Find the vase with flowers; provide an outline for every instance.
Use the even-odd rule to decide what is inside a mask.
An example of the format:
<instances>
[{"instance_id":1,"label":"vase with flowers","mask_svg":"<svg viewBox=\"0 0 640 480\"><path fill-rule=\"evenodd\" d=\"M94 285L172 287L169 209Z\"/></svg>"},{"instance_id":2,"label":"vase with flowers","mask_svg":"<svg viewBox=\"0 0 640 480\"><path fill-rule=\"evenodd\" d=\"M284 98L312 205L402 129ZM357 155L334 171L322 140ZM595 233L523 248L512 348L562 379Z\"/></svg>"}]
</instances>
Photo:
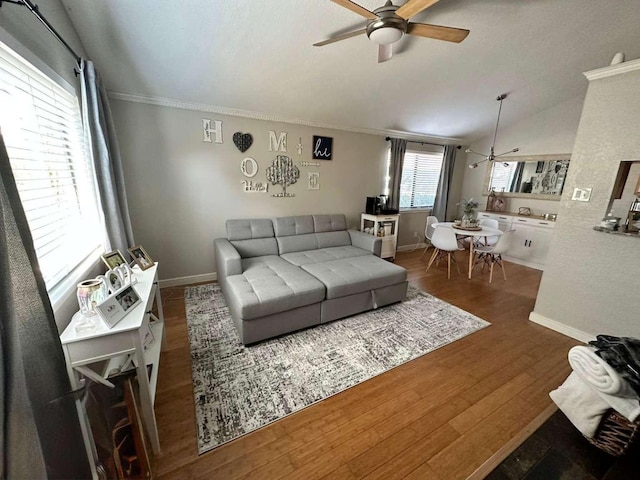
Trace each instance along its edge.
<instances>
[{"instance_id":1,"label":"vase with flowers","mask_svg":"<svg viewBox=\"0 0 640 480\"><path fill-rule=\"evenodd\" d=\"M477 226L477 220L476 213L475 209L479 206L478 202L471 198L467 200L463 199L462 205L463 209L463 213L461 223L461 227L472 227Z\"/></svg>"}]
</instances>

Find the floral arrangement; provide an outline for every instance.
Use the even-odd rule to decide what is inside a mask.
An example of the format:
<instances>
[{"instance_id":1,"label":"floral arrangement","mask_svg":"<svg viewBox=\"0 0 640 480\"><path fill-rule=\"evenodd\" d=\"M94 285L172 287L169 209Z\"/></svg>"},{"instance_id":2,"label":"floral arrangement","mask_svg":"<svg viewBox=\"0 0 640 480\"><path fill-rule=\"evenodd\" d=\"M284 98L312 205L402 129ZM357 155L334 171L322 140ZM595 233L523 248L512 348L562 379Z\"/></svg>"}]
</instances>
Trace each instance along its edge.
<instances>
[{"instance_id":1,"label":"floral arrangement","mask_svg":"<svg viewBox=\"0 0 640 480\"><path fill-rule=\"evenodd\" d=\"M463 199L463 201L461 204L463 207L463 213L468 214L469 214L473 213L475 209L479 206L479 203L471 198L469 200Z\"/></svg>"}]
</instances>

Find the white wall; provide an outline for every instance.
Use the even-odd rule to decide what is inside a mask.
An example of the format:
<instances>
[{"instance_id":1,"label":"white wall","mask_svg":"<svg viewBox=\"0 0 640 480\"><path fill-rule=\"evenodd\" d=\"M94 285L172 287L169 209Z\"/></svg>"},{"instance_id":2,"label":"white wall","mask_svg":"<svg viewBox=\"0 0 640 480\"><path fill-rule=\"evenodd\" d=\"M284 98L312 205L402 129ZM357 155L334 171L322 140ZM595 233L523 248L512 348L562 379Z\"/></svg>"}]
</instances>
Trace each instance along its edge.
<instances>
[{"instance_id":1,"label":"white wall","mask_svg":"<svg viewBox=\"0 0 640 480\"><path fill-rule=\"evenodd\" d=\"M496 147L497 154L517 147L521 150L514 155L537 155L570 153L572 152L581 112L584 96L580 96L543 111L514 125L501 125L498 132ZM485 161L476 169L465 168L462 190L462 198L473 198L480 203L480 210L484 209L486 205L487 195L484 191L485 176L490 165ZM509 212L517 212L519 207L530 207L534 214L558 213L559 201L512 198L507 198L507 207ZM470 144L470 148L477 152L488 153L493 139L493 134ZM466 154L466 166L483 159L478 155ZM464 152L459 157L464 164ZM504 103L506 109L509 103Z\"/></svg>"},{"instance_id":2,"label":"white wall","mask_svg":"<svg viewBox=\"0 0 640 480\"><path fill-rule=\"evenodd\" d=\"M159 274L162 280L214 273L213 239L226 236L225 220L236 218L259 218L292 215L344 213L351 228L359 228L360 213L365 209L365 197L381 194L386 165L387 143L383 137L289 124L278 123L112 99L111 103L126 176L126 185L135 238L160 265ZM280 186L269 185L269 193L246 193L242 191L241 159L249 155L259 163L259 172L252 180L265 182L265 170L280 152L269 151L269 130L288 133L288 154L300 168L300 180L286 190L296 195L292 198L275 198L270 195L282 190ZM299 161L311 161L312 134L333 137L333 161L321 161L321 167L301 167ZM202 118L222 121L224 144L202 142ZM243 154L232 143L233 132L251 133L254 139L252 147ZM307 190L307 172L320 172L320 190ZM296 146L301 136L304 154L298 155Z\"/></svg>"},{"instance_id":3,"label":"white wall","mask_svg":"<svg viewBox=\"0 0 640 480\"><path fill-rule=\"evenodd\" d=\"M639 239L594 231L592 227L606 214L620 161L640 161L640 70L592 81L589 86L574 148L564 193L560 204L559 215L535 307L534 314L576 331L585 333L587 337L602 333L619 336L640 337L640 323L637 318L640 307L636 275L640 270ZM573 187L591 187L593 191L589 202L570 201Z\"/></svg>"}]
</instances>

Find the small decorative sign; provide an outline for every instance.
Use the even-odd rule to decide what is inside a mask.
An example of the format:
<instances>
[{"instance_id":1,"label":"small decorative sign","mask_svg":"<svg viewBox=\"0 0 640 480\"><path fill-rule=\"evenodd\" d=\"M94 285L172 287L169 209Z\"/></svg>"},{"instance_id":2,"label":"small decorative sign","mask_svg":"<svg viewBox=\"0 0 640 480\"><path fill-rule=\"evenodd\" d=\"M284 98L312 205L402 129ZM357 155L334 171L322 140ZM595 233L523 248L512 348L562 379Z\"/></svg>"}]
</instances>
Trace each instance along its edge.
<instances>
[{"instance_id":1,"label":"small decorative sign","mask_svg":"<svg viewBox=\"0 0 640 480\"><path fill-rule=\"evenodd\" d=\"M319 173L317 172L308 172L308 189L311 190L319 190L320 186L319 179Z\"/></svg>"},{"instance_id":2,"label":"small decorative sign","mask_svg":"<svg viewBox=\"0 0 640 480\"><path fill-rule=\"evenodd\" d=\"M313 147L312 158L322 160L332 160L332 146L333 138L331 137L317 136L313 135Z\"/></svg>"},{"instance_id":3,"label":"small decorative sign","mask_svg":"<svg viewBox=\"0 0 640 480\"><path fill-rule=\"evenodd\" d=\"M322 163L318 162L313 162L303 161L299 164L303 167L310 167L308 166L320 167Z\"/></svg>"},{"instance_id":4,"label":"small decorative sign","mask_svg":"<svg viewBox=\"0 0 640 480\"><path fill-rule=\"evenodd\" d=\"M243 180L243 191L247 193L268 193L268 183L256 182L255 184L251 181Z\"/></svg>"},{"instance_id":5,"label":"small decorative sign","mask_svg":"<svg viewBox=\"0 0 640 480\"><path fill-rule=\"evenodd\" d=\"M302 153L303 146L302 145L302 139L303 138L299 137L299 142L297 146L297 151L300 156Z\"/></svg>"},{"instance_id":6,"label":"small decorative sign","mask_svg":"<svg viewBox=\"0 0 640 480\"><path fill-rule=\"evenodd\" d=\"M215 137L214 143L223 144L222 125L222 121L215 120L214 123L215 126L212 130L211 125L212 122L211 119L202 119L203 133L203 142L212 143L212 133Z\"/></svg>"},{"instance_id":7,"label":"small decorative sign","mask_svg":"<svg viewBox=\"0 0 640 480\"><path fill-rule=\"evenodd\" d=\"M247 157L242 160L241 165L241 171L245 177L252 178L257 174L258 170L258 165L254 158Z\"/></svg>"},{"instance_id":8,"label":"small decorative sign","mask_svg":"<svg viewBox=\"0 0 640 480\"><path fill-rule=\"evenodd\" d=\"M251 146L253 142L253 138L251 134L246 133L237 132L233 134L233 141L236 147L243 153L247 151Z\"/></svg>"}]
</instances>

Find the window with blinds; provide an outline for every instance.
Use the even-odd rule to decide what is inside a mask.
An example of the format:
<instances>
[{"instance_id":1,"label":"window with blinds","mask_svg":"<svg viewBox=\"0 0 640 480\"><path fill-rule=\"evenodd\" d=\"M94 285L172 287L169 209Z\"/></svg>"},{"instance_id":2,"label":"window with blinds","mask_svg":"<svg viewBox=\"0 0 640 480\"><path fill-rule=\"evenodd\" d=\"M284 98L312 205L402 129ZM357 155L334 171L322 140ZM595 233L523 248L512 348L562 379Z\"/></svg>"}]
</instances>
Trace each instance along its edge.
<instances>
[{"instance_id":1,"label":"window with blinds","mask_svg":"<svg viewBox=\"0 0 640 480\"><path fill-rule=\"evenodd\" d=\"M517 162L506 163L498 162L494 162L492 166L491 180L490 181L491 188L497 192L508 192L512 191L511 187L517 167Z\"/></svg>"},{"instance_id":2,"label":"window with blinds","mask_svg":"<svg viewBox=\"0 0 640 480\"><path fill-rule=\"evenodd\" d=\"M101 247L103 230L95 190L94 174L88 156L77 97L60 86L32 65L0 43L0 125L21 199L31 231L41 271L49 291L61 282L70 272Z\"/></svg>"},{"instance_id":3,"label":"window with blinds","mask_svg":"<svg viewBox=\"0 0 640 480\"><path fill-rule=\"evenodd\" d=\"M440 147L435 147L431 149L419 150L412 150L408 149L405 153L400 191L400 209L423 208L428 208L433 207L443 161L444 148Z\"/></svg>"}]
</instances>

